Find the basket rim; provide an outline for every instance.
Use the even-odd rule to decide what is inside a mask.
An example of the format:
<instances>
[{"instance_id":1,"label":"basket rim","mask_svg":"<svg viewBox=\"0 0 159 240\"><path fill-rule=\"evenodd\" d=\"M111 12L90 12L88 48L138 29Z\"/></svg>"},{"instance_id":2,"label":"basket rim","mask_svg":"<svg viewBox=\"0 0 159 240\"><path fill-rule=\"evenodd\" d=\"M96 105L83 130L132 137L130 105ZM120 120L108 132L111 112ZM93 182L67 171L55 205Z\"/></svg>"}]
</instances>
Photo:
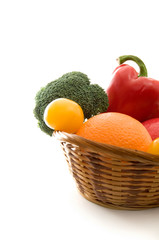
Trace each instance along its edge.
<instances>
[{"instance_id":1,"label":"basket rim","mask_svg":"<svg viewBox=\"0 0 159 240\"><path fill-rule=\"evenodd\" d=\"M152 154L137 150L129 149L112 145L103 143L101 143L84 138L75 134L63 132L64 131L54 131L53 134L54 137L58 140L62 142L68 142L68 143L76 145L83 148L83 149L87 149L90 151L95 151L95 150L101 153L105 154L106 152L114 155L122 155L122 159L124 154L125 155L128 156L131 161L134 161L134 157L135 158L140 161L145 163L150 164L154 163L154 164L159 166L159 155L156 155Z\"/></svg>"}]
</instances>

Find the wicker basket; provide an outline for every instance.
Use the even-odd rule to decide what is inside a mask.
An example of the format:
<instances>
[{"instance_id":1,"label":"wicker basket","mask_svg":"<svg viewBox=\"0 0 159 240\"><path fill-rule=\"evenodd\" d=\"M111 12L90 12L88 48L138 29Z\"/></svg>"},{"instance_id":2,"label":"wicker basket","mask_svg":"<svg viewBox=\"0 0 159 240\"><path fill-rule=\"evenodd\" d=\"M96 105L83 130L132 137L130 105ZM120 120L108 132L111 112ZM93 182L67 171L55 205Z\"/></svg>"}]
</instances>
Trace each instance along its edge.
<instances>
[{"instance_id":1,"label":"wicker basket","mask_svg":"<svg viewBox=\"0 0 159 240\"><path fill-rule=\"evenodd\" d=\"M134 150L127 149L99 143L85 139L76 135L57 131L53 134L60 142L71 172L76 181L78 189L83 196L90 201L105 207L116 209L138 210L156 207L159 207L159 156L154 155Z\"/></svg>"}]
</instances>

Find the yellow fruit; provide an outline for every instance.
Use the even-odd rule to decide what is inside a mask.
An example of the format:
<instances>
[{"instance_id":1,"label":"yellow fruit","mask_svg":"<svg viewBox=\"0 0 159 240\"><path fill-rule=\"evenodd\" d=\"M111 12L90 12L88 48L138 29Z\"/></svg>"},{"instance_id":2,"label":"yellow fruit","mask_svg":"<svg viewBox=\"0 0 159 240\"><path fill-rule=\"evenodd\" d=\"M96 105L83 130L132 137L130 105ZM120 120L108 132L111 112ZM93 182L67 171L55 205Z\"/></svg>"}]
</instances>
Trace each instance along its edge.
<instances>
[{"instance_id":1,"label":"yellow fruit","mask_svg":"<svg viewBox=\"0 0 159 240\"><path fill-rule=\"evenodd\" d=\"M95 141L99 142L113 145L126 148L135 149L143 151L147 151L148 146L149 146L152 141L150 135L144 126L137 120L127 115L115 112L108 112L110 113L105 113L97 115L89 119L84 123L83 124L76 134L85 138Z\"/></svg>"},{"instance_id":2,"label":"yellow fruit","mask_svg":"<svg viewBox=\"0 0 159 240\"><path fill-rule=\"evenodd\" d=\"M73 101L65 98L58 98L50 103L46 108L44 114L44 120L47 126L55 130L64 131L70 133L76 133L82 124L84 120L84 116L82 108L81 109L80 105Z\"/></svg>"},{"instance_id":3,"label":"yellow fruit","mask_svg":"<svg viewBox=\"0 0 159 240\"><path fill-rule=\"evenodd\" d=\"M149 146L147 152L153 154L159 155L159 138L157 138L153 141L152 142Z\"/></svg>"}]
</instances>

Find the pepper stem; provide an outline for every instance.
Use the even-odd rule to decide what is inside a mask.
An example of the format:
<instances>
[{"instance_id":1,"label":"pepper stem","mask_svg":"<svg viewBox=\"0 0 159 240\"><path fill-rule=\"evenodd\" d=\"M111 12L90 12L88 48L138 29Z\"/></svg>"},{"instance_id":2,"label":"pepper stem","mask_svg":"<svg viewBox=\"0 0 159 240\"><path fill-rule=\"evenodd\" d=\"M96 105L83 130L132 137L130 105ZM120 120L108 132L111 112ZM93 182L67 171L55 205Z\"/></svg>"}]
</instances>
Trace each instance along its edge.
<instances>
[{"instance_id":1,"label":"pepper stem","mask_svg":"<svg viewBox=\"0 0 159 240\"><path fill-rule=\"evenodd\" d=\"M131 55L122 55L124 56L120 56L117 60L118 60L119 64L121 64L128 60L132 60L132 61L136 62L139 67L140 71L139 73L139 77L142 76L143 76L147 77L148 75L147 70L145 65L141 59L135 56Z\"/></svg>"}]
</instances>

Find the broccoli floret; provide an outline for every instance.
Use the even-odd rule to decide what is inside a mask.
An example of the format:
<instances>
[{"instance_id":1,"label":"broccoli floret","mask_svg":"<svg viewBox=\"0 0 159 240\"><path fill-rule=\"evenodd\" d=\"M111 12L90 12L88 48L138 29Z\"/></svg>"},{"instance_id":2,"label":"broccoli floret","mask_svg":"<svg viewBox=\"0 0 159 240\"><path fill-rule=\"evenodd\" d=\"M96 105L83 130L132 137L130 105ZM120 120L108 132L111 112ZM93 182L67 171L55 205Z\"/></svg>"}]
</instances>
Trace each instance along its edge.
<instances>
[{"instance_id":1,"label":"broccoli floret","mask_svg":"<svg viewBox=\"0 0 159 240\"><path fill-rule=\"evenodd\" d=\"M65 74L60 78L49 83L44 87L36 94L35 101L34 115L38 121L38 124L41 130L51 136L52 136L53 130L48 127L45 123L43 119L44 112L47 105L54 100L58 98L66 98L72 100L76 102L80 105L83 110L85 119L87 119L99 113L107 111L108 105L108 99L107 95L103 89L99 85L95 84L91 84L89 78L84 74L80 72L71 72Z\"/></svg>"}]
</instances>

